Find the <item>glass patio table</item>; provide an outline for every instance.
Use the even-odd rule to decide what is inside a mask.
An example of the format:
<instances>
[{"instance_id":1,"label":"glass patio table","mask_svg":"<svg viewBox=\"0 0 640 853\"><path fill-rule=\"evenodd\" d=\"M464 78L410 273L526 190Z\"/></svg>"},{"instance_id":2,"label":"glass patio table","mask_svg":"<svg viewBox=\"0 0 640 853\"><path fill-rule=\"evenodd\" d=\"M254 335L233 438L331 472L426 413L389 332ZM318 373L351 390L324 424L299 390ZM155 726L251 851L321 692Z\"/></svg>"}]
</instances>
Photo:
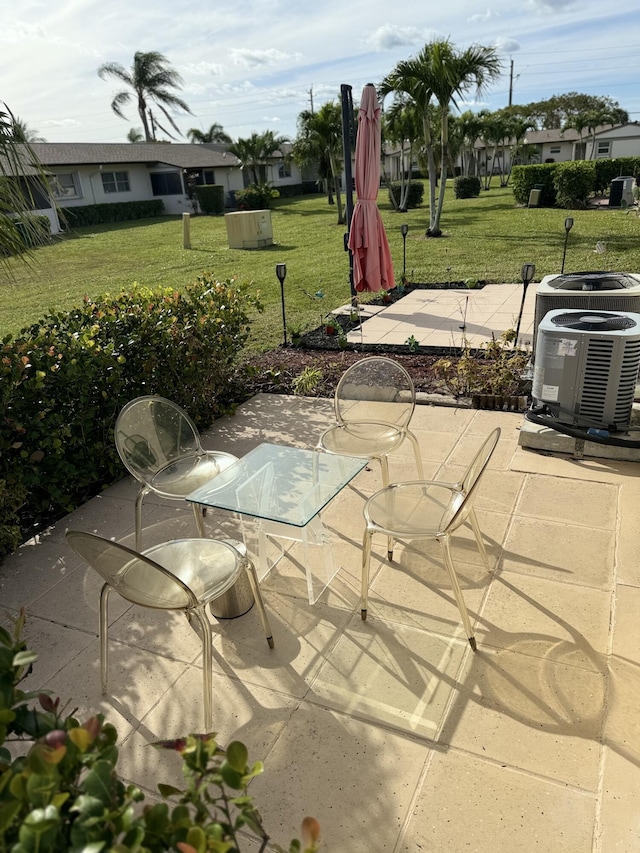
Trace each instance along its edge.
<instances>
[{"instance_id":1,"label":"glass patio table","mask_svg":"<svg viewBox=\"0 0 640 853\"><path fill-rule=\"evenodd\" d=\"M302 542L305 547L305 568L309 601L313 604L337 573L329 538L320 516L322 510L368 463L367 459L329 454L300 448L264 443L255 448L216 476L213 480L187 495L186 500L208 507L223 509L240 514L245 542L250 551L246 517L256 519L258 539L256 551L259 578L263 579L284 553L283 546L276 561L269 561L268 541L274 538ZM313 546L320 547L319 560L314 560L309 549Z\"/></svg>"}]
</instances>

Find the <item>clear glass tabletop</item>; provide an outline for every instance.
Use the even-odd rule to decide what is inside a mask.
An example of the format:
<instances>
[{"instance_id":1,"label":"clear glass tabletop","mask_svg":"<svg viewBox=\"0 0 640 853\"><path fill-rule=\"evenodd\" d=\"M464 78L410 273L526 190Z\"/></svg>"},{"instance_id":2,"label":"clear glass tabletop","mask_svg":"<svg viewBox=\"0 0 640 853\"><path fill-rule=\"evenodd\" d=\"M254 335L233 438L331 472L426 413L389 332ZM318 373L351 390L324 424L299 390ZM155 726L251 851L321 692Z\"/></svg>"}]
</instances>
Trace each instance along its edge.
<instances>
[{"instance_id":1,"label":"clear glass tabletop","mask_svg":"<svg viewBox=\"0 0 640 853\"><path fill-rule=\"evenodd\" d=\"M368 463L367 459L335 455L304 449L264 443L255 448L216 476L213 480L187 495L187 500L206 506L225 509L247 515L300 527L307 525Z\"/></svg>"}]
</instances>

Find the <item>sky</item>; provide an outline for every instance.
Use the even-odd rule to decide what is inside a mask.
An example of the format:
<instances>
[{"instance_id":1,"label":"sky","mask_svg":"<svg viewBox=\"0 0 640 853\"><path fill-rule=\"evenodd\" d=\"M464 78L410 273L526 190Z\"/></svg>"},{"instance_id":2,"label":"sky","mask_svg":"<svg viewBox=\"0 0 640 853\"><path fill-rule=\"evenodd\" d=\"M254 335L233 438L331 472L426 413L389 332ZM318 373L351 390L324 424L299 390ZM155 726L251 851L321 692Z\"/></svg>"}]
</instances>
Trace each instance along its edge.
<instances>
[{"instance_id":1,"label":"sky","mask_svg":"<svg viewBox=\"0 0 640 853\"><path fill-rule=\"evenodd\" d=\"M203 130L218 122L234 140L267 130L294 139L299 112L339 98L341 84L351 85L356 103L366 82L378 83L400 61L409 59L433 38L449 38L460 50L474 44L497 46L503 65L503 75L480 99L471 91L460 108L496 110L507 105L511 88L513 104L524 104L571 91L614 98L630 114L631 121L640 121L640 5L637 0L449 0L442 2L375 0L289 0L82 0L0 0L0 100L48 142L125 142L129 129L142 127L133 101L125 110L127 121L117 117L109 106L120 86L114 79L101 80L96 71L104 62L116 62L130 69L135 51L160 51L185 81L180 95L193 113L172 115L182 133L193 127Z\"/></svg>"}]
</instances>

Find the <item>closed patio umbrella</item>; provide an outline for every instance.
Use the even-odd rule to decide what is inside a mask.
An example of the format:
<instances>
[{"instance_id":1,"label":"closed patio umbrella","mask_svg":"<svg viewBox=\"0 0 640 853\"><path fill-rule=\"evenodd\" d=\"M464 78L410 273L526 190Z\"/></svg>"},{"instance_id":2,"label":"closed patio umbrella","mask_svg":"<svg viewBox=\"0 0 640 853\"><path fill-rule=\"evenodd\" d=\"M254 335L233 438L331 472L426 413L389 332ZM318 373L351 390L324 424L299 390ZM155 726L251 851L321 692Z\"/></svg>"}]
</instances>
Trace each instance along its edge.
<instances>
[{"instance_id":1,"label":"closed patio umbrella","mask_svg":"<svg viewBox=\"0 0 640 853\"><path fill-rule=\"evenodd\" d=\"M374 84L368 84L364 87L358 113L358 128L355 151L355 182L357 198L350 226L348 245L353 254L354 268L354 287L357 292L368 291L373 292L392 289L395 285L392 263L388 242L376 201L380 182L380 164L381 142L380 109Z\"/></svg>"}]
</instances>

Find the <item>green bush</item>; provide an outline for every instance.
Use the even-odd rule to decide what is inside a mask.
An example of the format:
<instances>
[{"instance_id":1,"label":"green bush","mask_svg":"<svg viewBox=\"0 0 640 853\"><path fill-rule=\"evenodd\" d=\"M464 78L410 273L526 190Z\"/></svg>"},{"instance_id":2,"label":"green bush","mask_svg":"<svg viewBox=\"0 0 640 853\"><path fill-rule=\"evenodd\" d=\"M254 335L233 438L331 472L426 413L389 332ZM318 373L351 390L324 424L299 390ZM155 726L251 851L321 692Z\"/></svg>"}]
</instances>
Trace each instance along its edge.
<instances>
[{"instance_id":1,"label":"green bush","mask_svg":"<svg viewBox=\"0 0 640 853\"><path fill-rule=\"evenodd\" d=\"M255 210L270 209L272 200L279 197L279 191L264 182L263 184L253 184L243 190L239 190L235 194L236 207L240 210Z\"/></svg>"},{"instance_id":2,"label":"green bush","mask_svg":"<svg viewBox=\"0 0 640 853\"><path fill-rule=\"evenodd\" d=\"M247 834L260 843L263 851L270 840L247 788L251 780L263 772L263 764L258 761L249 766L247 748L237 740L224 749L217 743L215 733L192 735L153 744L156 748L174 751L181 756L185 788L159 783L160 801L136 808L146 797L136 785L123 783L117 772L117 730L100 714L90 716L82 723L71 714L64 715L58 698L54 699L47 693L27 693L19 687L37 656L27 648L22 636L25 617L22 611L11 634L0 626L0 850L15 853L62 853L66 851L136 853L156 853L179 850L183 853L229 853L247 849ZM301 825L305 853L317 852L320 827L315 818L305 818ZM26 748L25 754L13 758L5 743L18 740ZM289 853L302 853L303 848L296 838L288 847ZM277 844L268 848L285 853Z\"/></svg>"},{"instance_id":3,"label":"green bush","mask_svg":"<svg viewBox=\"0 0 640 853\"><path fill-rule=\"evenodd\" d=\"M594 191L599 194L607 192L610 188L611 181L615 178L622 176L632 176L635 178L640 175L640 157L623 157L625 158L599 159L595 161L595 172Z\"/></svg>"},{"instance_id":4,"label":"green bush","mask_svg":"<svg viewBox=\"0 0 640 853\"><path fill-rule=\"evenodd\" d=\"M595 161L570 161L558 163L554 173L554 184L556 195L556 206L564 208L585 208L589 197L594 192L595 176Z\"/></svg>"},{"instance_id":5,"label":"green bush","mask_svg":"<svg viewBox=\"0 0 640 853\"><path fill-rule=\"evenodd\" d=\"M424 184L420 181L410 181L409 190L407 196L407 209L419 208L422 205L424 193ZM393 182L389 184L389 200L395 199L397 205L400 202L401 182Z\"/></svg>"},{"instance_id":6,"label":"green bush","mask_svg":"<svg viewBox=\"0 0 640 853\"><path fill-rule=\"evenodd\" d=\"M456 199L462 199L478 197L481 191L481 182L479 177L475 176L457 176L454 181L454 191Z\"/></svg>"},{"instance_id":7,"label":"green bush","mask_svg":"<svg viewBox=\"0 0 640 853\"><path fill-rule=\"evenodd\" d=\"M199 205L202 212L208 215L214 214L218 215L224 212L225 204L225 193L223 185L195 185L194 190Z\"/></svg>"},{"instance_id":8,"label":"green bush","mask_svg":"<svg viewBox=\"0 0 640 853\"><path fill-rule=\"evenodd\" d=\"M154 200L128 202L106 203L74 207L67 207L62 209L66 223L69 228L157 217L164 213L164 204L162 199Z\"/></svg>"},{"instance_id":9,"label":"green bush","mask_svg":"<svg viewBox=\"0 0 640 853\"><path fill-rule=\"evenodd\" d=\"M511 182L516 203L527 205L529 200L530 192L536 186L542 186L541 206L553 207L556 203L556 193L554 183L554 175L558 164L514 165L511 174Z\"/></svg>"},{"instance_id":10,"label":"green bush","mask_svg":"<svg viewBox=\"0 0 640 853\"><path fill-rule=\"evenodd\" d=\"M181 293L168 288L153 290L134 286L130 291L86 301L80 308L48 315L13 339L10 335L3 340L0 364L0 481L7 485L0 495L0 559L15 547L15 527L20 526L22 531L72 510L103 486L118 480L123 471L113 444L113 427L119 410L128 400L143 394L161 394L186 409L201 427L234 405L240 393L233 383L235 361L249 335L249 310L261 310L260 302L232 281L220 282L205 274Z\"/></svg>"}]
</instances>

